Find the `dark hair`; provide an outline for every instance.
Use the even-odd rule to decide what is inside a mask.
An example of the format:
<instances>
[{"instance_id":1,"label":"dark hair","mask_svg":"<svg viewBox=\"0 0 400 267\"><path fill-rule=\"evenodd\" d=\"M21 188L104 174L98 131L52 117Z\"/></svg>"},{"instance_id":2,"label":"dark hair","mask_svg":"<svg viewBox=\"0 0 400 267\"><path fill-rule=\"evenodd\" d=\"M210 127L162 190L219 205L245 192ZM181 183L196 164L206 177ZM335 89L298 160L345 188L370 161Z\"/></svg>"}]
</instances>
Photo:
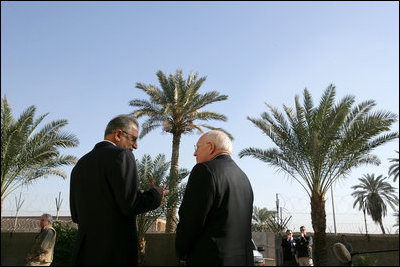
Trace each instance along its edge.
<instances>
[{"instance_id":1,"label":"dark hair","mask_svg":"<svg viewBox=\"0 0 400 267\"><path fill-rule=\"evenodd\" d=\"M139 125L138 122L134 116L129 114L123 114L115 117L109 122L105 130L105 132L104 136L105 136L116 131L116 130L121 129L127 131L129 130L129 127L131 123L134 123L139 129Z\"/></svg>"}]
</instances>

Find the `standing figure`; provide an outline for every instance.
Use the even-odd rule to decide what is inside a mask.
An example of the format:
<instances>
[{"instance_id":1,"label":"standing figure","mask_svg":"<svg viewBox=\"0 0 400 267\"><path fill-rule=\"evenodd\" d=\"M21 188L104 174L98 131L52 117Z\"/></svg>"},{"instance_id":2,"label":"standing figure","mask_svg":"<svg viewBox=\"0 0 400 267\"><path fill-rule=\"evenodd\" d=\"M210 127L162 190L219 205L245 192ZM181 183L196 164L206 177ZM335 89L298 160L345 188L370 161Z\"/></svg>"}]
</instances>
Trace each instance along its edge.
<instances>
[{"instance_id":1,"label":"standing figure","mask_svg":"<svg viewBox=\"0 0 400 267\"><path fill-rule=\"evenodd\" d=\"M130 115L119 115L110 121L106 128L103 141L96 144L92 151L83 156L72 170L70 188L70 209L73 222L78 223L78 234L75 244L73 256L73 265L137 265L138 255L138 247L136 219L137 214L149 211L159 207L164 193L164 187L155 187L152 182L149 190L140 192L136 163L132 151L138 147L137 141L139 130L138 121Z\"/></svg>"},{"instance_id":2,"label":"standing figure","mask_svg":"<svg viewBox=\"0 0 400 267\"><path fill-rule=\"evenodd\" d=\"M297 252L299 266L313 266L312 251L312 247L313 243L312 236L308 235L307 236L306 229L303 225L302 227L301 225L300 230L301 235L300 236L297 240L295 248L296 248L296 254Z\"/></svg>"},{"instance_id":3,"label":"standing figure","mask_svg":"<svg viewBox=\"0 0 400 267\"><path fill-rule=\"evenodd\" d=\"M56 230L52 226L53 219L50 214L45 213L41 217L40 223L41 229L40 233L36 237L33 245L26 259L27 263L26 266L50 266L53 260L54 249L56 238Z\"/></svg>"},{"instance_id":4,"label":"standing figure","mask_svg":"<svg viewBox=\"0 0 400 267\"><path fill-rule=\"evenodd\" d=\"M343 234L342 233L340 240L340 241L346 248L349 252L350 253L351 253L353 249L352 250L352 245L347 241L347 237Z\"/></svg>"},{"instance_id":5,"label":"standing figure","mask_svg":"<svg viewBox=\"0 0 400 267\"><path fill-rule=\"evenodd\" d=\"M196 145L194 154L197 163L193 168L189 177L185 193L179 211L179 221L177 228L175 245L178 258L190 265L201 265L205 266L218 265L236 265L249 266L254 264L252 246L251 226L253 203L253 193L251 185L246 175L231 158L232 146L230 138L223 131L210 131L201 136Z\"/></svg>"},{"instance_id":6,"label":"standing figure","mask_svg":"<svg viewBox=\"0 0 400 267\"><path fill-rule=\"evenodd\" d=\"M286 237L282 239L281 248L282 246L283 261L283 265L286 266L298 266L297 262L296 261L296 252L295 248L296 244L296 240L293 236L292 230L288 229L287 229L286 233Z\"/></svg>"}]
</instances>

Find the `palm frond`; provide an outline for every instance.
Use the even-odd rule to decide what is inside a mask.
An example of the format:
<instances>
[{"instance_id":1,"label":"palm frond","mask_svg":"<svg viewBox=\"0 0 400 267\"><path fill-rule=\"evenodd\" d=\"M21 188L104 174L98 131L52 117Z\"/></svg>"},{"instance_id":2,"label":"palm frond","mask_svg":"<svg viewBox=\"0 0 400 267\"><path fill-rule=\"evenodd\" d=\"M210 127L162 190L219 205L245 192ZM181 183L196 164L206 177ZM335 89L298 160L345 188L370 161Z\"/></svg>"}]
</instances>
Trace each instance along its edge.
<instances>
[{"instance_id":1,"label":"palm frond","mask_svg":"<svg viewBox=\"0 0 400 267\"><path fill-rule=\"evenodd\" d=\"M388 173L389 177L393 176L393 181L396 182L399 176L399 158L392 158L388 159L391 160L388 162L394 162L392 163L394 164L390 165ZM399 154L399 151L395 151L395 152Z\"/></svg>"},{"instance_id":2,"label":"palm frond","mask_svg":"<svg viewBox=\"0 0 400 267\"><path fill-rule=\"evenodd\" d=\"M76 147L80 141L72 134L60 131L67 125L67 120L56 120L46 124L36 132L36 129L43 120L49 113L42 115L34 121L34 117L36 108L31 106L24 110L16 121L12 116L11 109L5 97L2 101L2 120L5 124L2 128L2 144L1 193L2 199L6 198L10 193L24 184L28 184L40 178L53 175L65 178L67 177L65 173L60 167L75 164L77 160L74 156L64 156L60 155L59 148L63 148Z\"/></svg>"}]
</instances>

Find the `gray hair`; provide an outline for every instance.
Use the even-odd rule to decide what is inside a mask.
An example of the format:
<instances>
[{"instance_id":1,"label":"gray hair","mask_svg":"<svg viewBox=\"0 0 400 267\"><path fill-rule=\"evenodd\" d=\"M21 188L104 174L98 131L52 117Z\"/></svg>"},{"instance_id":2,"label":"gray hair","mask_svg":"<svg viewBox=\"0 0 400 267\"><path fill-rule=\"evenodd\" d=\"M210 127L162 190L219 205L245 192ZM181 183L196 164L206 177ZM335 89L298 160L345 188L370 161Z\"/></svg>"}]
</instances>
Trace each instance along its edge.
<instances>
[{"instance_id":1,"label":"gray hair","mask_svg":"<svg viewBox=\"0 0 400 267\"><path fill-rule=\"evenodd\" d=\"M204 137L206 142L211 142L215 144L216 148L216 149L221 150L227 151L230 153L232 153L232 144L231 140L227 134L222 131L218 130L213 130L208 132L207 132Z\"/></svg>"},{"instance_id":2,"label":"gray hair","mask_svg":"<svg viewBox=\"0 0 400 267\"><path fill-rule=\"evenodd\" d=\"M45 217L48 222L49 220L50 225L51 224L53 223L53 219L52 215L45 213L40 217Z\"/></svg>"},{"instance_id":3,"label":"gray hair","mask_svg":"<svg viewBox=\"0 0 400 267\"><path fill-rule=\"evenodd\" d=\"M127 131L129 131L129 127L131 123L134 123L139 129L139 124L135 117L132 116L134 115L126 114L121 114L112 119L108 124L105 130L105 132L104 136L105 136L116 131L116 130L121 129Z\"/></svg>"}]
</instances>

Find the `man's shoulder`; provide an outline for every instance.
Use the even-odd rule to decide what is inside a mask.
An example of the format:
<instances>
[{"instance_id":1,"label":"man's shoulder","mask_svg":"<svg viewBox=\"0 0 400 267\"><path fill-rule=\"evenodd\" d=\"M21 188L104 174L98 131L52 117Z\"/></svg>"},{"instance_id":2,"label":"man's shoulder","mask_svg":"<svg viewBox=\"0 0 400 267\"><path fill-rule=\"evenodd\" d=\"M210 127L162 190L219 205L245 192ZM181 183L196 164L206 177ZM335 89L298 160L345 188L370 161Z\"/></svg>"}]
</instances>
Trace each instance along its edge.
<instances>
[{"instance_id":1,"label":"man's shoulder","mask_svg":"<svg viewBox=\"0 0 400 267\"><path fill-rule=\"evenodd\" d=\"M101 141L95 145L93 149L84 156L81 158L89 157L100 154L104 154L104 155L112 157L116 155L117 154L125 154L133 157L133 153L129 150L115 145L108 141Z\"/></svg>"},{"instance_id":2,"label":"man's shoulder","mask_svg":"<svg viewBox=\"0 0 400 267\"><path fill-rule=\"evenodd\" d=\"M44 228L43 231L46 235L52 235L56 234L56 230L51 226L48 226Z\"/></svg>"},{"instance_id":3,"label":"man's shoulder","mask_svg":"<svg viewBox=\"0 0 400 267\"><path fill-rule=\"evenodd\" d=\"M213 159L212 160L201 163L202 164L208 168L211 169L218 168L231 168L229 169L235 168L239 168L230 156L225 154L220 154L222 155L219 155Z\"/></svg>"}]
</instances>

